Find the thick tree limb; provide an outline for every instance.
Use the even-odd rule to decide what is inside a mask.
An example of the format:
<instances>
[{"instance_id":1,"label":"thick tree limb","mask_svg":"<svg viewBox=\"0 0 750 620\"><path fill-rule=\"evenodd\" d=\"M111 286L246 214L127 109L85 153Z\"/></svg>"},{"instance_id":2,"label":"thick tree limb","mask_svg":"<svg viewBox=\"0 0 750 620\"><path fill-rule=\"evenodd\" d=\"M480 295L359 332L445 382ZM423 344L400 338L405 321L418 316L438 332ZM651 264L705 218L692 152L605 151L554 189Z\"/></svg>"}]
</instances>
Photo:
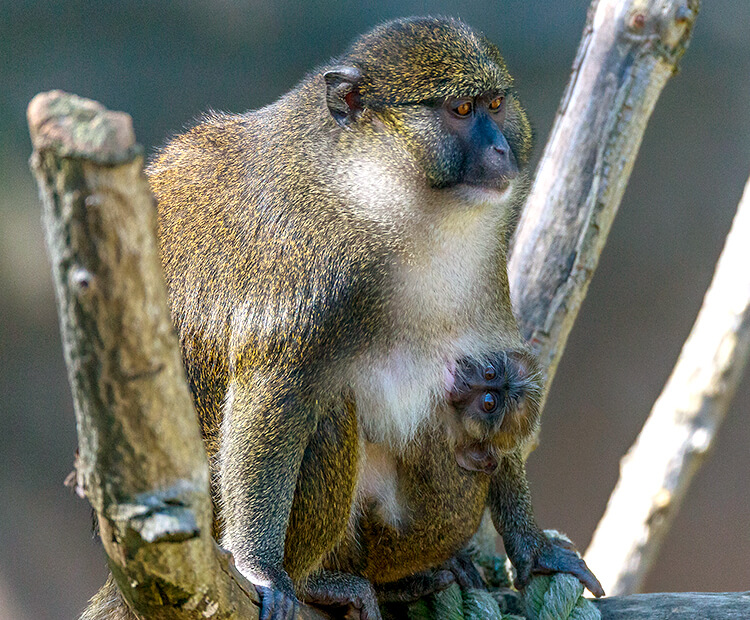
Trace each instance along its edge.
<instances>
[{"instance_id":1,"label":"thick tree limb","mask_svg":"<svg viewBox=\"0 0 750 620\"><path fill-rule=\"evenodd\" d=\"M700 619L745 620L750 617L750 592L738 593L675 593L641 594L604 598L593 601L600 611L603 620L696 620Z\"/></svg>"},{"instance_id":2,"label":"thick tree limb","mask_svg":"<svg viewBox=\"0 0 750 620\"><path fill-rule=\"evenodd\" d=\"M509 277L514 306L522 332L540 358L548 389L596 266L627 183L650 115L660 94L688 44L699 4L698 0L595 0L590 8L584 33L575 59L572 74L536 174L533 186L517 229L509 265Z\"/></svg>"},{"instance_id":3,"label":"thick tree limb","mask_svg":"<svg viewBox=\"0 0 750 620\"><path fill-rule=\"evenodd\" d=\"M155 207L143 169L142 150L135 142L129 115L106 111L100 104L58 91L39 95L29 104L28 117L34 150L31 163L39 185L44 211L43 217L58 303L65 357L75 404L79 445L76 481L96 510L102 540L116 583L131 608L142 618L196 619L257 617L257 598L254 588L235 571L229 555L219 550L213 539L208 466L167 305L166 289L157 250Z\"/></svg>"},{"instance_id":4,"label":"thick tree limb","mask_svg":"<svg viewBox=\"0 0 750 620\"><path fill-rule=\"evenodd\" d=\"M717 429L723 420L743 373L750 350L750 183L749 178L701 310L673 371L635 443L621 462L620 478L595 533L586 557L607 591L613 594L628 594L638 590L683 499L690 482L713 442Z\"/></svg>"}]
</instances>

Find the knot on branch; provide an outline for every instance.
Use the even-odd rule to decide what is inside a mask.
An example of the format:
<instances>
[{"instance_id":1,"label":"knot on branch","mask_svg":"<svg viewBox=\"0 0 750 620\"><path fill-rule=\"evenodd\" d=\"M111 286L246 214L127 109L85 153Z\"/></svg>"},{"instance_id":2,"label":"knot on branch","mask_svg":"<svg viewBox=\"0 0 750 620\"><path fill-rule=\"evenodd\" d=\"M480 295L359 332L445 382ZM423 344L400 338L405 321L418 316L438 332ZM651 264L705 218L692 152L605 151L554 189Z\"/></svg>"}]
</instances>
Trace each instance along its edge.
<instances>
[{"instance_id":1,"label":"knot on branch","mask_svg":"<svg viewBox=\"0 0 750 620\"><path fill-rule=\"evenodd\" d=\"M35 151L54 150L59 157L88 158L100 164L109 166L125 163L142 154L142 148L136 144L131 116L122 112L110 111L97 102L58 90L38 94L32 99L27 109L27 117L32 141Z\"/></svg>"},{"instance_id":2,"label":"knot on branch","mask_svg":"<svg viewBox=\"0 0 750 620\"><path fill-rule=\"evenodd\" d=\"M626 37L640 41L647 41L652 52L662 60L675 67L686 50L699 9L700 0L666 0L660 3L653 3L647 6L636 2L625 19Z\"/></svg>"},{"instance_id":3,"label":"knot on branch","mask_svg":"<svg viewBox=\"0 0 750 620\"><path fill-rule=\"evenodd\" d=\"M184 480L163 491L139 495L131 502L121 502L110 506L104 511L120 536L131 539L134 534L141 544L165 542L178 542L198 537L201 533L193 507L199 491L189 482Z\"/></svg>"}]
</instances>

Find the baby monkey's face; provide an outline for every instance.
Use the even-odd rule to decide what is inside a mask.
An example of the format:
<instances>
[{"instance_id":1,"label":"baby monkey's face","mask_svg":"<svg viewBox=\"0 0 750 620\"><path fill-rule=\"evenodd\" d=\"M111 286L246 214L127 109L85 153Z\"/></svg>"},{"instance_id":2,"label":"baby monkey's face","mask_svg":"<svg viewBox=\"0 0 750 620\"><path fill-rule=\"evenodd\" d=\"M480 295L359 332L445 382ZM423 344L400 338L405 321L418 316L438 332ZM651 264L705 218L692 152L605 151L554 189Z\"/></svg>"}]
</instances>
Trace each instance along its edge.
<instances>
[{"instance_id":1,"label":"baby monkey's face","mask_svg":"<svg viewBox=\"0 0 750 620\"><path fill-rule=\"evenodd\" d=\"M483 360L461 359L450 369L447 381L448 399L456 417L451 425L457 460L460 466L471 471L494 472L500 457L531 439L538 425L541 388L539 368L535 358L526 351L511 350L498 353Z\"/></svg>"}]
</instances>

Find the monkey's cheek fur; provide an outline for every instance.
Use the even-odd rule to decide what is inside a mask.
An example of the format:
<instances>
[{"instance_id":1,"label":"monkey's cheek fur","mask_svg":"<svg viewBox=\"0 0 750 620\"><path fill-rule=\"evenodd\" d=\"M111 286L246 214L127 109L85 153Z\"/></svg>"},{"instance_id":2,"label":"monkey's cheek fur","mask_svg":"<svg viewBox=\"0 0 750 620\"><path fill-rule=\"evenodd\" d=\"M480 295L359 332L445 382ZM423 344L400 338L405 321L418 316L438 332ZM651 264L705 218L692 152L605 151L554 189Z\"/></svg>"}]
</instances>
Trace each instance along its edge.
<instances>
[{"instance_id":1,"label":"monkey's cheek fur","mask_svg":"<svg viewBox=\"0 0 750 620\"><path fill-rule=\"evenodd\" d=\"M536 432L538 427L538 417L534 410L530 410L524 407L520 407L506 414L500 429L492 435L489 442L497 454L506 454L511 452L532 439Z\"/></svg>"}]
</instances>

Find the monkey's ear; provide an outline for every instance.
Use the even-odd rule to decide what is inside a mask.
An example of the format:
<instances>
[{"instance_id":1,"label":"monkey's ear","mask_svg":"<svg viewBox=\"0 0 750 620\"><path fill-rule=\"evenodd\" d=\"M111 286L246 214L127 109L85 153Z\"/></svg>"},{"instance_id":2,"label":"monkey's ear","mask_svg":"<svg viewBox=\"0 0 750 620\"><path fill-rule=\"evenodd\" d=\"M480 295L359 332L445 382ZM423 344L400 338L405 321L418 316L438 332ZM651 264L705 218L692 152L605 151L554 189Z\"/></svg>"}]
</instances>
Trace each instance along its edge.
<instances>
[{"instance_id":1,"label":"monkey's ear","mask_svg":"<svg viewBox=\"0 0 750 620\"><path fill-rule=\"evenodd\" d=\"M358 118L363 109L360 96L359 88L362 78L361 72L357 68L350 66L338 66L326 72L323 76L326 83L326 101L330 112L335 121L343 128L349 128L350 124Z\"/></svg>"}]
</instances>

